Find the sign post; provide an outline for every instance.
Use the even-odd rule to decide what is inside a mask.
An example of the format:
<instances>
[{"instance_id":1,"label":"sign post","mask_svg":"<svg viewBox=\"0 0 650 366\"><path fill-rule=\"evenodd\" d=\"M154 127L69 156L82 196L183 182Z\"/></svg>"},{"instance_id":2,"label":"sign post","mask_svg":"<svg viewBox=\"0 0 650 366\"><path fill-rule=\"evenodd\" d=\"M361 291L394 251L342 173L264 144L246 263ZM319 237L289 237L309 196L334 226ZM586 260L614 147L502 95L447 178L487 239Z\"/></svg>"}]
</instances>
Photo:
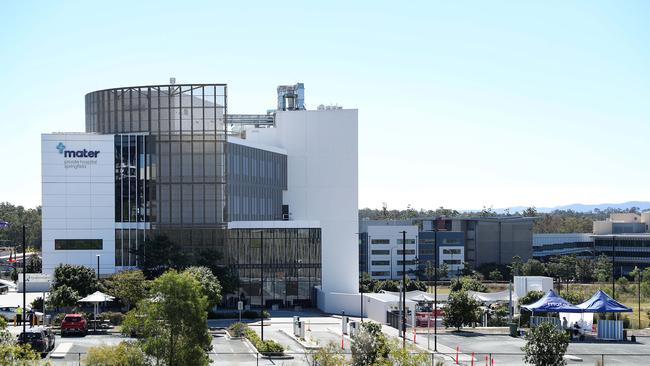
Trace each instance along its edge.
<instances>
[{"instance_id":1,"label":"sign post","mask_svg":"<svg viewBox=\"0 0 650 366\"><path fill-rule=\"evenodd\" d=\"M239 312L239 321L241 324L242 319L243 301L239 300L237 304L237 308Z\"/></svg>"}]
</instances>

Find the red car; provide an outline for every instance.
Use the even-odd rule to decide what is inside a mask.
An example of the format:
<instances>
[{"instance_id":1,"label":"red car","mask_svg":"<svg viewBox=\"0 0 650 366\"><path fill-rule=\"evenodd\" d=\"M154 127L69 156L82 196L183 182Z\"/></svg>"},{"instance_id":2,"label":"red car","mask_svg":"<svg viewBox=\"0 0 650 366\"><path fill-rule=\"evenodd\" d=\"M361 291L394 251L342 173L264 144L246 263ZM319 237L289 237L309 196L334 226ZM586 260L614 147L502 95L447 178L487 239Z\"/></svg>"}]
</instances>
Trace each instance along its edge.
<instances>
[{"instance_id":1,"label":"red car","mask_svg":"<svg viewBox=\"0 0 650 366\"><path fill-rule=\"evenodd\" d=\"M61 337L65 336L69 334L80 334L84 336L87 334L88 326L87 322L85 318L82 314L66 314L64 318L61 323Z\"/></svg>"}]
</instances>

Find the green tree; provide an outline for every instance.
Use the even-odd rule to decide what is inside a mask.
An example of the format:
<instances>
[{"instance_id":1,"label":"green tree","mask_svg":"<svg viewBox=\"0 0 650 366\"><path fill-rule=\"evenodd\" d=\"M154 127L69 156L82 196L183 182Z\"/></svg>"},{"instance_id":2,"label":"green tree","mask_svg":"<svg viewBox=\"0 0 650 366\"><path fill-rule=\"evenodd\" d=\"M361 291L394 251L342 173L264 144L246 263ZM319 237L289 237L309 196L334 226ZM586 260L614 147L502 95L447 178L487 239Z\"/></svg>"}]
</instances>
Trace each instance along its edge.
<instances>
[{"instance_id":1,"label":"green tree","mask_svg":"<svg viewBox=\"0 0 650 366\"><path fill-rule=\"evenodd\" d=\"M223 294L227 294L236 293L239 288L239 277L235 268L223 264L224 262L223 255L218 251L214 249L205 249L198 252L198 256L195 257L194 264L197 266L202 266L210 268L215 276L217 277L221 285Z\"/></svg>"},{"instance_id":2,"label":"green tree","mask_svg":"<svg viewBox=\"0 0 650 366\"><path fill-rule=\"evenodd\" d=\"M142 351L137 345L129 342L120 342L119 344L113 345L102 345L93 347L88 350L87 354L83 359L83 365L88 366L144 366L148 365L145 354Z\"/></svg>"},{"instance_id":3,"label":"green tree","mask_svg":"<svg viewBox=\"0 0 650 366\"><path fill-rule=\"evenodd\" d=\"M607 255L601 254L598 258L595 264L594 274L596 278L599 282L608 282L611 278L613 266L611 260Z\"/></svg>"},{"instance_id":4,"label":"green tree","mask_svg":"<svg viewBox=\"0 0 650 366\"><path fill-rule=\"evenodd\" d=\"M167 366L194 365L208 365L209 361L207 353L211 348L211 338L208 333L207 322L207 306L208 302L199 282L189 273L169 270L153 281L150 293L151 298L140 301L136 308L130 311L124 319L122 332L128 335L135 333L143 337L138 341L145 353L160 363Z\"/></svg>"},{"instance_id":5,"label":"green tree","mask_svg":"<svg viewBox=\"0 0 650 366\"><path fill-rule=\"evenodd\" d=\"M518 301L519 306L524 305L528 305L532 304L540 299L544 296L544 293L540 291L529 291L527 294L519 298ZM531 314L531 312L525 310L520 308L520 323L523 325L528 324Z\"/></svg>"},{"instance_id":6,"label":"green tree","mask_svg":"<svg viewBox=\"0 0 650 366\"><path fill-rule=\"evenodd\" d=\"M392 366L427 366L431 364L429 354L423 352L419 352L414 349L410 348L404 348L399 345L396 340L392 340L389 344L390 351L388 357L388 364Z\"/></svg>"},{"instance_id":7,"label":"green tree","mask_svg":"<svg viewBox=\"0 0 650 366\"><path fill-rule=\"evenodd\" d=\"M503 275L497 268L489 273L489 279L495 281L502 281L503 279Z\"/></svg>"},{"instance_id":8,"label":"green tree","mask_svg":"<svg viewBox=\"0 0 650 366\"><path fill-rule=\"evenodd\" d=\"M630 292L628 287L629 285L629 280L625 277L624 276L619 278L616 281L616 285L619 290L624 293Z\"/></svg>"},{"instance_id":9,"label":"green tree","mask_svg":"<svg viewBox=\"0 0 650 366\"><path fill-rule=\"evenodd\" d=\"M343 366L347 365L347 361L339 346L331 340L327 345L321 347L314 351L307 354L308 364L314 366Z\"/></svg>"},{"instance_id":10,"label":"green tree","mask_svg":"<svg viewBox=\"0 0 650 366\"><path fill-rule=\"evenodd\" d=\"M545 274L545 267L543 263L538 260L530 258L526 263L525 262L522 269L523 275L528 276L540 276Z\"/></svg>"},{"instance_id":11,"label":"green tree","mask_svg":"<svg viewBox=\"0 0 650 366\"><path fill-rule=\"evenodd\" d=\"M32 255L27 258L26 263L26 273L41 273L42 269L42 260L40 256L41 255Z\"/></svg>"},{"instance_id":12,"label":"green tree","mask_svg":"<svg viewBox=\"0 0 650 366\"><path fill-rule=\"evenodd\" d=\"M7 324L4 318L0 317L0 366L27 365L39 365L40 355L33 351L29 345L20 345L16 343L15 338L7 329Z\"/></svg>"},{"instance_id":13,"label":"green tree","mask_svg":"<svg viewBox=\"0 0 650 366\"><path fill-rule=\"evenodd\" d=\"M61 307L65 307L74 306L81 297L78 292L74 289L64 284L59 286L52 290L47 300L48 306L57 308Z\"/></svg>"},{"instance_id":14,"label":"green tree","mask_svg":"<svg viewBox=\"0 0 650 366\"><path fill-rule=\"evenodd\" d=\"M582 283L589 283L593 281L594 277L594 261L590 259L581 258L576 259L575 274L576 280Z\"/></svg>"},{"instance_id":15,"label":"green tree","mask_svg":"<svg viewBox=\"0 0 650 366\"><path fill-rule=\"evenodd\" d=\"M222 289L218 279L209 268L201 266L193 266L188 268L184 271L189 274L199 282L201 286L203 295L206 296L209 310L220 303L222 297L221 293Z\"/></svg>"},{"instance_id":16,"label":"green tree","mask_svg":"<svg viewBox=\"0 0 650 366\"><path fill-rule=\"evenodd\" d=\"M447 263L443 263L439 266L438 271L438 279L443 278L447 278L449 275L449 265L448 267Z\"/></svg>"},{"instance_id":17,"label":"green tree","mask_svg":"<svg viewBox=\"0 0 650 366\"><path fill-rule=\"evenodd\" d=\"M373 292L379 292L383 291L394 292L400 291L399 290L400 283L398 281L390 280L382 280L376 282L376 286Z\"/></svg>"},{"instance_id":18,"label":"green tree","mask_svg":"<svg viewBox=\"0 0 650 366\"><path fill-rule=\"evenodd\" d=\"M486 292L488 288L482 283L478 280L473 277L467 276L455 278L451 281L450 286L450 292L463 291L467 291Z\"/></svg>"},{"instance_id":19,"label":"green tree","mask_svg":"<svg viewBox=\"0 0 650 366\"><path fill-rule=\"evenodd\" d=\"M443 324L447 327L452 327L460 330L463 325L479 322L480 318L479 308L480 304L478 301L468 295L466 291L463 290L450 293L444 315Z\"/></svg>"},{"instance_id":20,"label":"green tree","mask_svg":"<svg viewBox=\"0 0 650 366\"><path fill-rule=\"evenodd\" d=\"M98 290L99 288L99 284L97 280L96 273L92 268L79 265L61 264L55 268L53 290L55 290L64 285L76 291L80 297L84 297Z\"/></svg>"},{"instance_id":21,"label":"green tree","mask_svg":"<svg viewBox=\"0 0 650 366\"><path fill-rule=\"evenodd\" d=\"M517 255L512 258L511 264L509 266L511 276L519 276L523 274L523 261L521 257Z\"/></svg>"},{"instance_id":22,"label":"green tree","mask_svg":"<svg viewBox=\"0 0 650 366\"><path fill-rule=\"evenodd\" d=\"M11 246L17 248L18 252L22 253L22 225L25 224L26 232L26 241L28 247L41 248L41 206L31 209L26 209L22 206L15 206L7 202L0 202L0 218L10 224L7 228L0 230L0 243L4 246Z\"/></svg>"},{"instance_id":23,"label":"green tree","mask_svg":"<svg viewBox=\"0 0 650 366\"><path fill-rule=\"evenodd\" d=\"M360 291L365 293L369 293L373 292L376 285L377 281L372 278L367 272L362 272L359 277L359 285Z\"/></svg>"},{"instance_id":24,"label":"green tree","mask_svg":"<svg viewBox=\"0 0 650 366\"><path fill-rule=\"evenodd\" d=\"M104 282L106 287L107 293L119 299L120 301L128 310L139 301L145 298L147 294L147 282L142 271L140 270L125 270L112 275L105 279Z\"/></svg>"},{"instance_id":25,"label":"green tree","mask_svg":"<svg viewBox=\"0 0 650 366\"><path fill-rule=\"evenodd\" d=\"M139 246L135 252L142 270L145 276L150 279L156 278L169 269L181 270L187 267L190 261L187 255L179 244L171 241L166 235L156 235L152 238L148 238Z\"/></svg>"},{"instance_id":26,"label":"green tree","mask_svg":"<svg viewBox=\"0 0 650 366\"><path fill-rule=\"evenodd\" d=\"M534 206L526 208L522 213L522 216L527 217L537 217L538 215L538 213L535 207Z\"/></svg>"},{"instance_id":27,"label":"green tree","mask_svg":"<svg viewBox=\"0 0 650 366\"><path fill-rule=\"evenodd\" d=\"M556 330L555 326L548 322L544 322L538 326L530 329L526 337L526 343L522 349L525 353L524 360L527 364L538 366L562 366L567 364L563 357L568 347L569 339L569 335L562 331Z\"/></svg>"},{"instance_id":28,"label":"green tree","mask_svg":"<svg viewBox=\"0 0 650 366\"><path fill-rule=\"evenodd\" d=\"M362 323L359 331L353 339L351 344L352 362L353 366L360 366L373 365L379 362L386 360L390 351L387 338L386 337L381 330L381 325L376 323L368 322Z\"/></svg>"}]
</instances>

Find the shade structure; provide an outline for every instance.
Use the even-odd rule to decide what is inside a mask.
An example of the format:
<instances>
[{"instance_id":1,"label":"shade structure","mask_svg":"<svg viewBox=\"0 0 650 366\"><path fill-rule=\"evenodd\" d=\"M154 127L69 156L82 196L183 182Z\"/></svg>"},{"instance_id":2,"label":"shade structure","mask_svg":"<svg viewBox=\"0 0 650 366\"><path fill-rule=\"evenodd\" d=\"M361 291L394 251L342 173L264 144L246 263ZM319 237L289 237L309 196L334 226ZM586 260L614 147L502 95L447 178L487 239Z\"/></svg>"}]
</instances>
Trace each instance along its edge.
<instances>
[{"instance_id":1,"label":"shade structure","mask_svg":"<svg viewBox=\"0 0 650 366\"><path fill-rule=\"evenodd\" d=\"M97 331L97 316L99 309L99 303L110 301L113 301L115 298L112 296L103 293L99 291L95 292L79 300L78 302L82 302L93 303L94 307L94 322L93 320L95 331Z\"/></svg>"},{"instance_id":2,"label":"shade structure","mask_svg":"<svg viewBox=\"0 0 650 366\"><path fill-rule=\"evenodd\" d=\"M618 302L601 290L598 290L591 298L580 304L576 305L579 308L583 310L583 312L590 313L619 312L631 312L634 310Z\"/></svg>"},{"instance_id":3,"label":"shade structure","mask_svg":"<svg viewBox=\"0 0 650 366\"><path fill-rule=\"evenodd\" d=\"M521 305L521 308L534 312L555 312L576 313L580 313L584 310L570 303L566 300L559 296L551 289L539 300L534 303L526 305Z\"/></svg>"},{"instance_id":4,"label":"shade structure","mask_svg":"<svg viewBox=\"0 0 650 366\"><path fill-rule=\"evenodd\" d=\"M103 293L99 291L97 291L79 300L78 301L78 302L99 303L103 302L112 301L115 299L114 297Z\"/></svg>"},{"instance_id":5,"label":"shade structure","mask_svg":"<svg viewBox=\"0 0 650 366\"><path fill-rule=\"evenodd\" d=\"M489 293L472 291L468 291L468 295L479 301L486 303L506 302L510 301L511 297L513 301L517 301L518 297L513 291L511 296L508 290L500 291L501 292Z\"/></svg>"}]
</instances>

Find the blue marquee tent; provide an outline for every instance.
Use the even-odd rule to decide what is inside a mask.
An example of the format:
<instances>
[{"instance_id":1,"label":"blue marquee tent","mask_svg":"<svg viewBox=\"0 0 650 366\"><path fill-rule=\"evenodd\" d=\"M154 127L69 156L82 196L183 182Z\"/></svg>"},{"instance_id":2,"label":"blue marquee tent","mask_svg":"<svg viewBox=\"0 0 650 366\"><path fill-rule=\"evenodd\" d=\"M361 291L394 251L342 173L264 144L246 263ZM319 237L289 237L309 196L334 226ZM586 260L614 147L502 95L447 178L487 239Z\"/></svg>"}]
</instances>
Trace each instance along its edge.
<instances>
[{"instance_id":1,"label":"blue marquee tent","mask_svg":"<svg viewBox=\"0 0 650 366\"><path fill-rule=\"evenodd\" d=\"M579 308L586 313L593 313L616 312L631 312L634 310L618 302L610 297L604 292L602 290L598 290L591 298L580 304L576 305Z\"/></svg>"},{"instance_id":2,"label":"blue marquee tent","mask_svg":"<svg viewBox=\"0 0 650 366\"><path fill-rule=\"evenodd\" d=\"M568 313L582 313L583 309L571 304L566 300L559 296L551 289L539 300L532 304L525 305L521 305L521 308L534 312L552 312L557 313L561 312Z\"/></svg>"}]
</instances>

